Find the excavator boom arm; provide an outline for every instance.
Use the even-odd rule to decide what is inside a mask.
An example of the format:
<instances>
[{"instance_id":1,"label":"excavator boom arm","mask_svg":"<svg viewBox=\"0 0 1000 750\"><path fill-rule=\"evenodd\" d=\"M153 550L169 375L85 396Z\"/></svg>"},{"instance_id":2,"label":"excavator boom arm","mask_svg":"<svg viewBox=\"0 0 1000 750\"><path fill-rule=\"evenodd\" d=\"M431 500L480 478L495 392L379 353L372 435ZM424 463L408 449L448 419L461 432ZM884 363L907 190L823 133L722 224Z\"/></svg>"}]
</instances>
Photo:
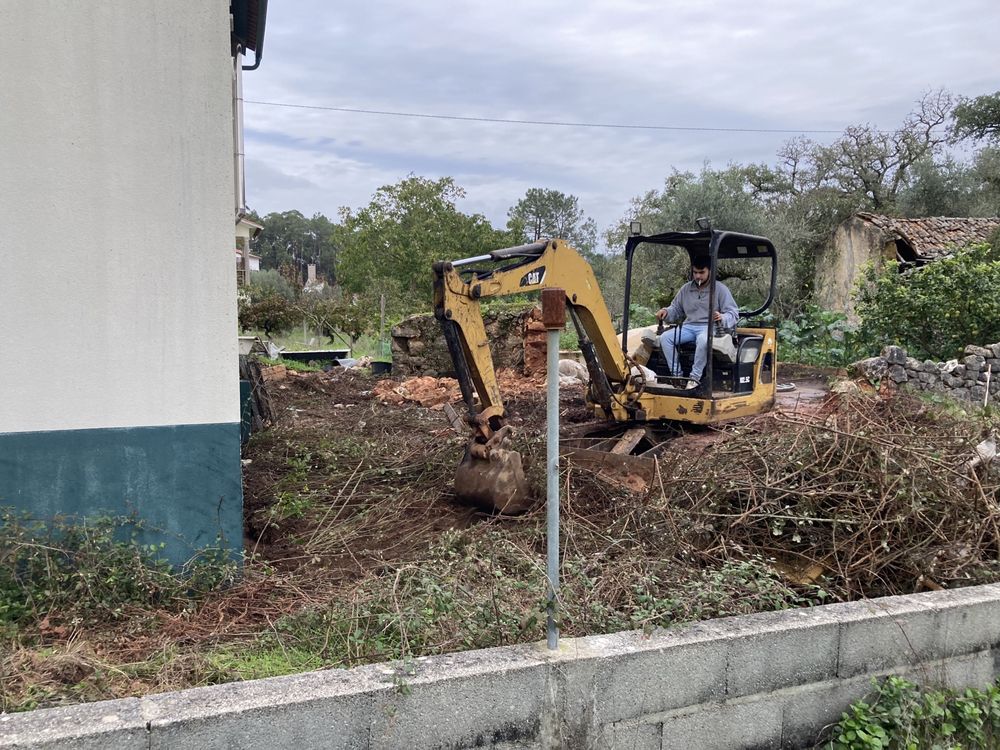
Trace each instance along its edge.
<instances>
[{"instance_id":1,"label":"excavator boom arm","mask_svg":"<svg viewBox=\"0 0 1000 750\"><path fill-rule=\"evenodd\" d=\"M436 315L441 322L471 419L481 429L481 439L486 440L503 425L504 408L491 355L480 304L481 300L556 288L565 290L568 308L582 330L581 343L593 378L595 365L606 382L624 382L628 376L626 359L591 266L578 251L562 240L549 240L496 251L487 255L435 264L434 298ZM482 271L460 270L469 266L487 262L508 264ZM473 394L479 396L479 409L473 405Z\"/></svg>"}]
</instances>

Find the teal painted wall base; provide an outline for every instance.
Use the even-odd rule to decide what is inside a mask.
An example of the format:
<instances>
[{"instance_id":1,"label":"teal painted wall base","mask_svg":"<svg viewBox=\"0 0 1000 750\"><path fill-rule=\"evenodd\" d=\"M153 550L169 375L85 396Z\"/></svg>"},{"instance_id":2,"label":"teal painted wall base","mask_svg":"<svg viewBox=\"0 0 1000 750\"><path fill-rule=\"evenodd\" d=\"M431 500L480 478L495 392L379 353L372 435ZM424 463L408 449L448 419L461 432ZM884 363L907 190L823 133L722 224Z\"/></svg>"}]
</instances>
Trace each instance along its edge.
<instances>
[{"instance_id":1,"label":"teal painted wall base","mask_svg":"<svg viewBox=\"0 0 1000 750\"><path fill-rule=\"evenodd\" d=\"M130 515L142 520L146 528L139 538L144 543L166 544L162 555L176 565L182 565L199 549L222 546L237 560L242 559L243 541L240 423L57 431L0 434L0 505L24 511L36 518Z\"/></svg>"},{"instance_id":2,"label":"teal painted wall base","mask_svg":"<svg viewBox=\"0 0 1000 750\"><path fill-rule=\"evenodd\" d=\"M252 427L252 407L251 403L252 393L252 388L250 380L239 380L240 396L240 411L241 419L240 423L241 433L241 444L244 445L248 442L251 435Z\"/></svg>"}]
</instances>

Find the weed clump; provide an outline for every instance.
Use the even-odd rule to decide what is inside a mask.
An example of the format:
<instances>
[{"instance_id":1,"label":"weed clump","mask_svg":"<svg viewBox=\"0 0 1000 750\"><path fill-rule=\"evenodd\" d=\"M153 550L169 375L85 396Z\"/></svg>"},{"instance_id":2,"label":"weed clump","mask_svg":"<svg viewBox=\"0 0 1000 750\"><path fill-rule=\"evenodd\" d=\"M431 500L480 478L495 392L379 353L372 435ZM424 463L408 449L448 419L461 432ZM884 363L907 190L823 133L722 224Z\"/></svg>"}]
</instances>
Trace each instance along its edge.
<instances>
[{"instance_id":1,"label":"weed clump","mask_svg":"<svg viewBox=\"0 0 1000 750\"><path fill-rule=\"evenodd\" d=\"M26 625L44 623L46 628L78 628L123 618L132 609L174 608L195 599L235 578L236 568L219 553L206 550L179 572L160 556L161 546L140 544L135 540L140 527L135 519L116 517L81 520L61 518L43 522L9 510L0 513L0 631L14 631Z\"/></svg>"},{"instance_id":2,"label":"weed clump","mask_svg":"<svg viewBox=\"0 0 1000 750\"><path fill-rule=\"evenodd\" d=\"M966 689L962 691L944 690L923 690L917 685L897 676L889 676L880 683L876 681L871 698L855 702L830 731L828 740L816 746L829 750L852 750L856 748L994 748L1000 745L1000 682L996 682L984 690Z\"/></svg>"}]
</instances>

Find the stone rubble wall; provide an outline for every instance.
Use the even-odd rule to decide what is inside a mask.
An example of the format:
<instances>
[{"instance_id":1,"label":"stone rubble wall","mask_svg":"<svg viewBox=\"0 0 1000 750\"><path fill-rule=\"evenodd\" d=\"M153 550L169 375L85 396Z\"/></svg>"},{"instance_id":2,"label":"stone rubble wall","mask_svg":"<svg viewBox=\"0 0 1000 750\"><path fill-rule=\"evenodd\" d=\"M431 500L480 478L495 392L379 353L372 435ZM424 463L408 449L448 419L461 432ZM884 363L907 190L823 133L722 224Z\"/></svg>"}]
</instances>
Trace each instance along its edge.
<instances>
[{"instance_id":1,"label":"stone rubble wall","mask_svg":"<svg viewBox=\"0 0 1000 750\"><path fill-rule=\"evenodd\" d=\"M432 313L410 316L391 329L391 346L394 374L406 376L427 375L435 377L454 376L454 367L439 323ZM526 336L534 341L535 316L540 319L540 311L533 307L526 307L520 310L500 309L483 312L483 319L495 367L511 369L530 375L538 353L530 350L526 363ZM542 327L542 348L541 363L544 370L544 327ZM536 349L535 345L529 342L528 349Z\"/></svg>"},{"instance_id":2,"label":"stone rubble wall","mask_svg":"<svg viewBox=\"0 0 1000 750\"><path fill-rule=\"evenodd\" d=\"M969 345L965 347L963 358L940 362L929 360L921 361L909 356L905 349L895 346L886 347L879 356L854 363L851 367L852 375L864 377L874 384L886 379L903 387L940 393L962 401L969 401L981 405L986 401L987 387L989 392L989 402L1000 404L1000 342L986 346Z\"/></svg>"}]
</instances>

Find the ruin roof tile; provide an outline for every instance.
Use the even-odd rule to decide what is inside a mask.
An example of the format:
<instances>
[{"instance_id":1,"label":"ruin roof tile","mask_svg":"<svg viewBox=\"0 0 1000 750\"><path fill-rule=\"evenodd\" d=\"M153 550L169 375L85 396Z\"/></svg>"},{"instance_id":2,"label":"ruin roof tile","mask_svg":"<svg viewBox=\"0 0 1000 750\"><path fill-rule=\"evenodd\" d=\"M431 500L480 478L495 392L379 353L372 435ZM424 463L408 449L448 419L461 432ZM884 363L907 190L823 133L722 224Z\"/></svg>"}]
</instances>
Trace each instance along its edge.
<instances>
[{"instance_id":1,"label":"ruin roof tile","mask_svg":"<svg viewBox=\"0 0 1000 750\"><path fill-rule=\"evenodd\" d=\"M993 233L1000 229L1000 217L973 218L961 217L931 217L910 219L893 217L865 212L858 212L858 217L906 241L918 256L928 259L934 259L944 256L956 248L987 241Z\"/></svg>"}]
</instances>

